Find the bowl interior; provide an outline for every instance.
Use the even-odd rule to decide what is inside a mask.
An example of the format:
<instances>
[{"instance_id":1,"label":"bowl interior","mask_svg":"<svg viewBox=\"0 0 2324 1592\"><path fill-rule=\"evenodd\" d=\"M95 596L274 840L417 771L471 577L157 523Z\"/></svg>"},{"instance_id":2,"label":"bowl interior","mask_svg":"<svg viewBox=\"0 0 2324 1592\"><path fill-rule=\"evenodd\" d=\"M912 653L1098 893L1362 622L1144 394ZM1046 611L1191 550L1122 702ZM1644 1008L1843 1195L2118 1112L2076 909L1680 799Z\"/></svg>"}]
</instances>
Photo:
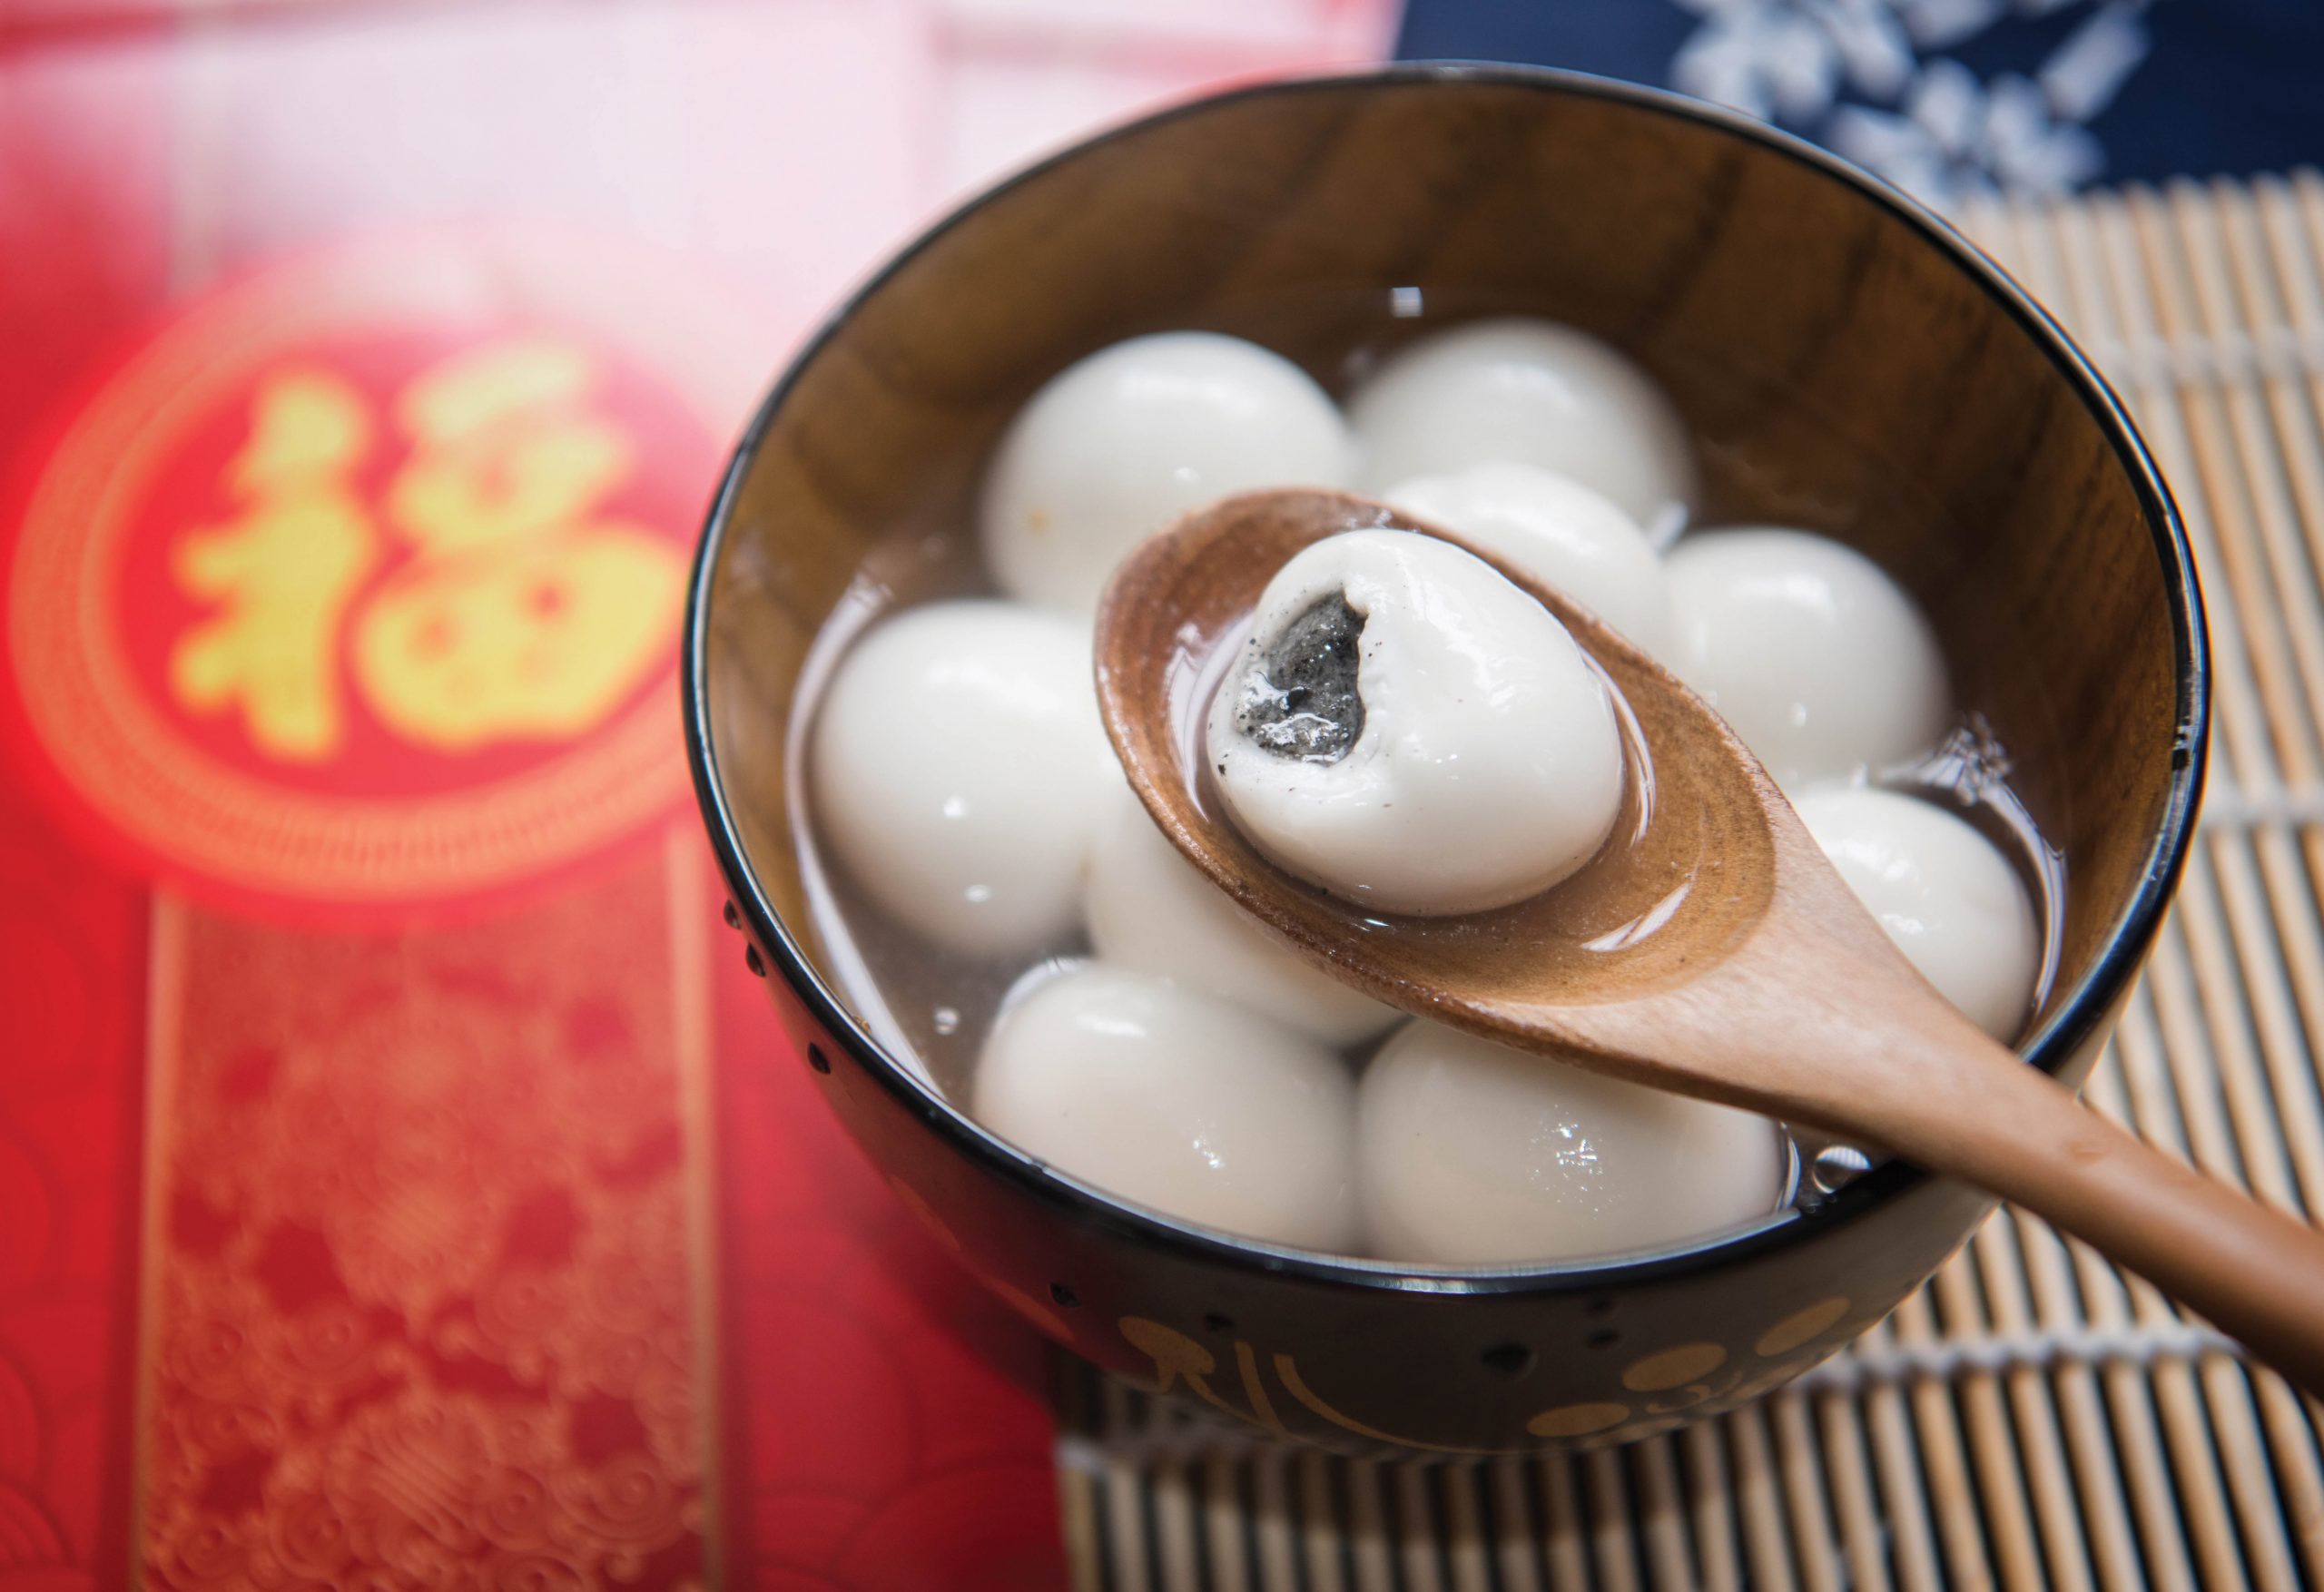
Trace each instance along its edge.
<instances>
[{"instance_id":1,"label":"bowl interior","mask_svg":"<svg viewBox=\"0 0 2324 1592\"><path fill-rule=\"evenodd\" d=\"M789 770L812 643L842 610L973 585L973 499L984 457L1009 417L1040 382L1083 354L1141 331L1198 327L1249 336L1304 364L1335 393L1395 339L1483 313L1535 313L1579 324L1625 349L1660 378L1702 441L1702 524L1771 521L1813 527L1863 549L1915 591L1940 631L1960 700L1983 712L2014 763L2010 782L2063 863L2064 900L2044 1029L2089 1018L2121 970L2107 956L2189 798L2189 732L2201 710L2165 508L2083 380L2013 299L1901 209L1795 148L1642 95L1545 75L1419 73L1284 85L1198 105L1085 145L976 203L895 265L836 320L770 403L721 504L695 625L709 773L746 870L813 963Z\"/></svg>"}]
</instances>

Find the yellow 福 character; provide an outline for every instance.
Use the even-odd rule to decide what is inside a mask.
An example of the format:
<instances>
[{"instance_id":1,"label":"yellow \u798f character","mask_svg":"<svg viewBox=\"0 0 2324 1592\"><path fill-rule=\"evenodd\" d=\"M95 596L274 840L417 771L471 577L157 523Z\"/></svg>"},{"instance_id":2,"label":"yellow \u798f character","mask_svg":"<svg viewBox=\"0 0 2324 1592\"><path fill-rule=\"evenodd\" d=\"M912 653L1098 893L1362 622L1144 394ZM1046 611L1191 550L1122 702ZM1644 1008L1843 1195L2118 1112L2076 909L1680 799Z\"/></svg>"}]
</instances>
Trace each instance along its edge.
<instances>
[{"instance_id":1,"label":"yellow \u798f character","mask_svg":"<svg viewBox=\"0 0 2324 1592\"><path fill-rule=\"evenodd\" d=\"M665 659L682 602L683 568L675 549L652 532L600 513L635 470L634 448L620 430L586 408L596 374L582 352L546 339L509 339L452 357L416 378L398 398L394 417L413 445L384 498L388 519L414 553L367 601L358 619L351 658L358 683L376 716L405 740L448 752L467 752L507 740L569 740L599 724Z\"/></svg>"},{"instance_id":2,"label":"yellow \u798f character","mask_svg":"<svg viewBox=\"0 0 2324 1592\"><path fill-rule=\"evenodd\" d=\"M169 658L169 688L181 704L200 714L240 706L250 740L260 751L283 761L310 762L327 758L341 745L345 732L335 656L346 606L375 562L377 532L351 478L372 446L372 422L362 398L347 382L325 371L296 369L269 377L256 394L250 438L230 463L225 486L244 510L229 523L186 530L172 548L171 573L185 593L219 607L179 639Z\"/></svg>"}]
</instances>

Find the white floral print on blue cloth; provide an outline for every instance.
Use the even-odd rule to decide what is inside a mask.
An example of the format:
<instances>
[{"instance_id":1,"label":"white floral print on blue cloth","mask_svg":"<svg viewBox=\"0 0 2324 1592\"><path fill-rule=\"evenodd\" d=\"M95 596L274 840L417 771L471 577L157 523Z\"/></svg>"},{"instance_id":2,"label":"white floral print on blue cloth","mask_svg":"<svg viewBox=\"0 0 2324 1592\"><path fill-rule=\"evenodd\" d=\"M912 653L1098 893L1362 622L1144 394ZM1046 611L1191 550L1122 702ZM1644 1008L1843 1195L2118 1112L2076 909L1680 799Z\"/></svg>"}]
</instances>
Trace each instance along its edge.
<instances>
[{"instance_id":1,"label":"white floral print on blue cloth","mask_svg":"<svg viewBox=\"0 0 2324 1592\"><path fill-rule=\"evenodd\" d=\"M2062 193L2103 172L2103 152L2085 123L2107 105L2152 49L2151 34L2136 0L2098 5L2030 75L2008 71L1985 80L1955 57L1922 54L2004 19L2004 0L1695 0L1702 20L1671 63L1671 83L1679 90L1797 128L1932 203L1948 206L1974 194L1999 190L2034 194Z\"/></svg>"},{"instance_id":2,"label":"white floral print on blue cloth","mask_svg":"<svg viewBox=\"0 0 2324 1592\"><path fill-rule=\"evenodd\" d=\"M2316 0L1409 0L1400 53L1408 56L1531 60L1659 84L1756 115L1810 138L1942 209L1986 194L2055 196L2098 179L2283 168L2314 159L2324 142L2324 5Z\"/></svg>"}]
</instances>

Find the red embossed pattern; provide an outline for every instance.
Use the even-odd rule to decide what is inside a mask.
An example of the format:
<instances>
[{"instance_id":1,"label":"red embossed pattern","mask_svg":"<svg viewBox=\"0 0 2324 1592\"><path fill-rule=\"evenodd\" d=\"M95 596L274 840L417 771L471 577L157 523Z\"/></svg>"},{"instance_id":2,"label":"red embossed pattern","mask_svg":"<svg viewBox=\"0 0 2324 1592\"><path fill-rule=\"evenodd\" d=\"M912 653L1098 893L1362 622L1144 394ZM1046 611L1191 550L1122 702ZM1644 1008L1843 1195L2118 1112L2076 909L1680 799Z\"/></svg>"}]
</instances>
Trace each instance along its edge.
<instances>
[{"instance_id":1,"label":"red embossed pattern","mask_svg":"<svg viewBox=\"0 0 2324 1592\"><path fill-rule=\"evenodd\" d=\"M151 1084L162 1108L149 1148L148 1415L143 1430L143 1551L148 1584L165 1588L353 1586L369 1589L695 1587L703 1576L708 1416L695 1397L697 1277L691 1275L683 1095L678 1002L703 997L674 963L665 852L655 847L614 874L517 914L458 929L299 937L182 905L164 908L154 998L177 1015L157 1036Z\"/></svg>"}]
</instances>

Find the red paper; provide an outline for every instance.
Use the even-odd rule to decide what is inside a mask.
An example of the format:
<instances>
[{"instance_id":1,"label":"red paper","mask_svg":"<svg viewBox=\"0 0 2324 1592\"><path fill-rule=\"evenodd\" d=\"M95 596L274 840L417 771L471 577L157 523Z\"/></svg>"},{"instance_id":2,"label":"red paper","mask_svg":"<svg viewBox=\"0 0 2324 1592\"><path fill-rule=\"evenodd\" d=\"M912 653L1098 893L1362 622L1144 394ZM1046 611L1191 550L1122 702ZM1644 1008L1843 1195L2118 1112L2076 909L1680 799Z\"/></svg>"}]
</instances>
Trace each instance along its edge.
<instances>
[{"instance_id":1,"label":"red paper","mask_svg":"<svg viewBox=\"0 0 2324 1592\"><path fill-rule=\"evenodd\" d=\"M1103 119L1196 86L1376 48L1385 7L1300 0L1202 11L1115 5L1079 14L1010 0L787 0L783 5L282 4L42 5L0 25L0 467L5 467L8 684L0 721L0 1592L147 1587L1030 1588L1063 1582L1038 1345L937 1248L822 1110L726 930L686 786L675 705L675 583L727 445L792 341L946 193Z\"/></svg>"}]
</instances>

